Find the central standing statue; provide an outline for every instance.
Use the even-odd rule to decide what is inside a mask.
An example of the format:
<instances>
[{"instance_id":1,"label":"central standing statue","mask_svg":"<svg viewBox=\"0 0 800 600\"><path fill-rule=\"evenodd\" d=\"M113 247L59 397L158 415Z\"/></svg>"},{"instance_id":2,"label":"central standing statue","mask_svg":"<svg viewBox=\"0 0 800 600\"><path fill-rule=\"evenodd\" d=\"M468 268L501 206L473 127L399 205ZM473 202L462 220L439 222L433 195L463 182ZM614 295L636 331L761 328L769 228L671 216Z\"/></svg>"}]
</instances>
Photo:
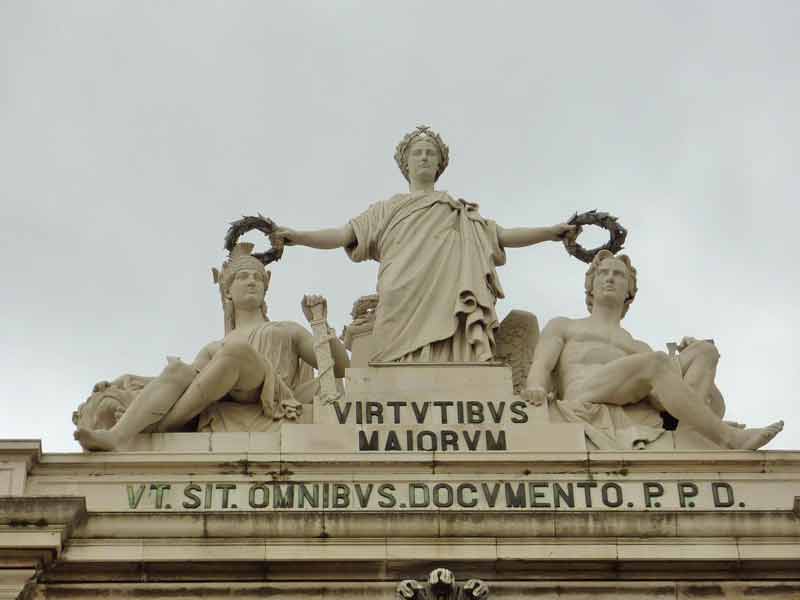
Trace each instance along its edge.
<instances>
[{"instance_id":1,"label":"central standing statue","mask_svg":"<svg viewBox=\"0 0 800 600\"><path fill-rule=\"evenodd\" d=\"M505 229L478 214L478 205L454 198L444 191L436 191L433 185L448 165L449 149L440 136L426 126L419 126L398 144L394 158L409 184L409 191L378 202L340 228L306 231L278 227L271 236L272 246L301 245L319 249L343 248L355 263L371 259L381 263L377 286L378 297L373 334L377 349L371 360L377 362L471 362L492 360L495 348L494 333L499 324L495 308L496 300L504 296L495 268L506 263L505 248L530 246L545 241L557 241L576 233L575 225L561 224L550 227Z\"/></svg>"}]
</instances>

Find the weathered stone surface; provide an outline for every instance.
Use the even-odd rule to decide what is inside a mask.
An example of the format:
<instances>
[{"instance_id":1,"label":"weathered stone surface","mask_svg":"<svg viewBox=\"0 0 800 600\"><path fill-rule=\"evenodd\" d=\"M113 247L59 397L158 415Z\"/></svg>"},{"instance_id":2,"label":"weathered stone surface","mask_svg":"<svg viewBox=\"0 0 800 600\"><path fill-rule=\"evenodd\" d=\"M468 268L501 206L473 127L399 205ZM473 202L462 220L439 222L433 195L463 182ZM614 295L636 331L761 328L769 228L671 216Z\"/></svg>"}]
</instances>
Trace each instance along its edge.
<instances>
[{"instance_id":1,"label":"weathered stone surface","mask_svg":"<svg viewBox=\"0 0 800 600\"><path fill-rule=\"evenodd\" d=\"M673 346L671 358L633 339L619 324L636 292L635 271L627 258L599 253L586 277L588 319L556 319L543 331L533 359L539 324L531 313L513 312L499 332L494 307L502 293L494 268L505 261L505 249L576 234L574 226L504 229L478 215L477 206L434 190L434 182L447 163L448 149L439 136L423 126L401 141L396 157L411 191L378 203L340 229L309 232L272 228L276 253L287 242L324 248L345 247L353 260L380 260L380 294L357 302L346 338L359 357L342 385L346 356L329 328L324 298L306 295L302 306L314 332L266 320L264 296L269 278L246 244L235 246L222 272L215 272L225 314L226 338L207 346L190 366L173 359L158 378L127 378L99 385L76 419L78 440L88 449L111 452L44 456L37 445L0 442L0 598L24 595L42 598L146 597L479 600L493 598L712 600L745 597L788 598L800 588L800 453L754 452L779 432L781 424L745 430L723 422L724 401L713 383L718 355L711 341L685 340ZM279 346L253 341L275 327L286 333ZM673 433L662 428L665 410L681 421ZM300 371L301 361L320 370L318 379ZM198 433L181 432L199 416Z\"/></svg>"},{"instance_id":2,"label":"weathered stone surface","mask_svg":"<svg viewBox=\"0 0 800 600\"><path fill-rule=\"evenodd\" d=\"M672 356L652 350L649 345L634 338L620 324L637 293L637 272L627 255L615 256L607 250L601 250L593 259L585 277L584 285L589 316L581 319L559 317L551 320L542 332L522 396L533 405L551 404L554 413L566 422L585 423L587 436L593 445L602 450L640 449L657 441L664 433L661 413L665 412L678 420L678 428L674 437L675 448L710 449L724 448L755 450L765 445L783 429L782 420L762 428L737 427L724 420L725 402L714 381L719 354L712 341L685 337L680 344L671 344ZM557 395L561 401L552 402Z\"/></svg>"},{"instance_id":3,"label":"weathered stone surface","mask_svg":"<svg viewBox=\"0 0 800 600\"><path fill-rule=\"evenodd\" d=\"M191 364L171 356L162 373L155 377L124 375L113 381L96 384L90 397L74 412L75 437L84 449L92 451L129 450L164 451L158 432L175 432L193 429L203 432L269 432L277 430L282 422L310 421L317 383L312 372L320 361L324 400L335 398L334 368L341 377L350 360L340 342L332 334L315 340L306 330L296 323L267 320L265 296L271 275L252 253L253 244L235 244L221 270L213 269L215 283L219 284L225 323L225 338L205 345ZM305 296L305 305L324 314L325 300L318 296ZM185 438L185 444L199 444L185 450L201 450L201 437ZM327 329L322 319L313 321L315 327ZM145 431L152 439L132 438Z\"/></svg>"},{"instance_id":4,"label":"weathered stone surface","mask_svg":"<svg viewBox=\"0 0 800 600\"><path fill-rule=\"evenodd\" d=\"M41 442L37 440L0 440L0 496L18 496L23 494L26 484L27 475L32 466L38 462L41 456Z\"/></svg>"},{"instance_id":5,"label":"weathered stone surface","mask_svg":"<svg viewBox=\"0 0 800 600\"><path fill-rule=\"evenodd\" d=\"M754 598L773 600L795 600L800 592L800 584L790 580L766 582L760 581L668 583L643 581L639 582L583 582L571 580L558 580L545 582L501 580L491 582L491 599L516 600L747 600ZM357 581L343 581L332 578L316 582L240 581L236 586L236 597L246 600L259 600L265 597L322 600L333 598L340 600L395 600L397 582L391 580L375 582ZM168 583L114 583L115 598L173 598L177 600L195 600L200 597L209 600L228 600L231 596L230 582L200 583L196 582ZM36 600L75 600L94 599L108 594L108 583L89 583L78 586L50 583L38 588L35 593ZM226 568L230 574L235 568L231 565ZM419 576L424 575L424 569L419 569Z\"/></svg>"}]
</instances>

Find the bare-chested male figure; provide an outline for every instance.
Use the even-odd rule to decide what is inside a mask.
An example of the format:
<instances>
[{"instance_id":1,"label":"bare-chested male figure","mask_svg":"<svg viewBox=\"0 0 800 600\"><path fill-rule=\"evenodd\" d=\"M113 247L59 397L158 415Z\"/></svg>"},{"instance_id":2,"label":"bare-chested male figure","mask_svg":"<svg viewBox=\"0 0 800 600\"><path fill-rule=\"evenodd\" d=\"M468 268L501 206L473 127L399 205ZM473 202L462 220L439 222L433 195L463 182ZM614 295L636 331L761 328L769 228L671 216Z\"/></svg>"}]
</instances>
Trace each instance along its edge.
<instances>
[{"instance_id":1,"label":"bare-chested male figure","mask_svg":"<svg viewBox=\"0 0 800 600\"><path fill-rule=\"evenodd\" d=\"M592 263L585 278L586 300L590 315L582 319L555 318L547 324L538 342L524 395L533 404L543 403L554 383L563 402L576 407L589 403L622 406L648 400L659 410L667 412L721 446L733 449L758 449L773 439L783 428L782 420L763 428L738 428L723 421L718 401L720 397L713 383L718 354L713 344L689 340L676 362L663 352L655 352L646 344L634 338L619 325L636 293L636 272L626 255L614 256L609 251L600 251Z\"/></svg>"}]
</instances>

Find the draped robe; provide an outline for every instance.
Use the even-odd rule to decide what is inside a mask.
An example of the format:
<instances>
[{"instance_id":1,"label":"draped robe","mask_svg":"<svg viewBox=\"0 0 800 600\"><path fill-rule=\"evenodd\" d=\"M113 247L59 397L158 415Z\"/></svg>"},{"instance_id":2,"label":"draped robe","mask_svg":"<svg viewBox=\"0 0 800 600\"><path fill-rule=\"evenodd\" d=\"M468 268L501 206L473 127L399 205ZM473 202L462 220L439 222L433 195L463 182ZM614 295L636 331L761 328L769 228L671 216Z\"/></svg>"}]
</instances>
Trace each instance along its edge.
<instances>
[{"instance_id":1,"label":"draped robe","mask_svg":"<svg viewBox=\"0 0 800 600\"><path fill-rule=\"evenodd\" d=\"M373 204L363 213L350 221L356 242L345 250L353 261L375 260L381 263L377 286L379 299L373 332L377 350L371 360L376 362L409 361L453 362L490 360L494 353L494 332L499 324L495 308L496 299L504 297L495 267L505 264L505 253L499 242L496 223L480 216L477 205L454 199L445 191L394 195L391 199Z\"/></svg>"},{"instance_id":2,"label":"draped robe","mask_svg":"<svg viewBox=\"0 0 800 600\"><path fill-rule=\"evenodd\" d=\"M234 390L227 397L207 407L199 416L198 431L268 431L275 428L283 413L283 405L296 402L292 391L313 379L313 369L299 357L295 349L291 332L285 321L269 321L253 329L248 336L248 344L254 348L264 364L265 379L261 387L248 393L248 398L239 398L240 394ZM310 407L304 407L304 413L310 413Z\"/></svg>"}]
</instances>

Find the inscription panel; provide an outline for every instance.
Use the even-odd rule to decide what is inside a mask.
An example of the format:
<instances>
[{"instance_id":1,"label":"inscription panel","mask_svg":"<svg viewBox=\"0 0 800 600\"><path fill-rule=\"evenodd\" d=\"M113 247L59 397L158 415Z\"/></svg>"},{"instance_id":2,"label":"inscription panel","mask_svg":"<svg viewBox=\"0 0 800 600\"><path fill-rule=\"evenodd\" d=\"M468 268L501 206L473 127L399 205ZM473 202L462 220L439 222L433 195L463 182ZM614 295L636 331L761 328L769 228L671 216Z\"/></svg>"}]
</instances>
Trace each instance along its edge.
<instances>
[{"instance_id":1,"label":"inscription panel","mask_svg":"<svg viewBox=\"0 0 800 600\"><path fill-rule=\"evenodd\" d=\"M800 495L800 481L727 477L702 477L682 478L661 475L635 479L611 476L606 477L556 474L514 478L501 478L489 475L466 477L462 475L410 475L404 476L347 477L313 476L278 480L219 475L210 477L172 476L160 480L114 476L106 480L36 482L30 494L85 495L89 511L267 511L276 510L309 511L329 510L344 511L463 510L514 511L583 511L590 510L627 511L763 511L792 509L795 497Z\"/></svg>"},{"instance_id":2,"label":"inscription panel","mask_svg":"<svg viewBox=\"0 0 800 600\"><path fill-rule=\"evenodd\" d=\"M244 482L154 482L125 485L120 491L130 510L402 510L478 509L483 510L721 510L763 509L768 506L759 497L774 485L757 485L751 482L681 480L677 481L650 480L642 481L555 480L529 479L511 481L489 480L413 481L309 481L287 482L264 481ZM784 510L792 507L793 496L785 490L777 499L785 500Z\"/></svg>"}]
</instances>

